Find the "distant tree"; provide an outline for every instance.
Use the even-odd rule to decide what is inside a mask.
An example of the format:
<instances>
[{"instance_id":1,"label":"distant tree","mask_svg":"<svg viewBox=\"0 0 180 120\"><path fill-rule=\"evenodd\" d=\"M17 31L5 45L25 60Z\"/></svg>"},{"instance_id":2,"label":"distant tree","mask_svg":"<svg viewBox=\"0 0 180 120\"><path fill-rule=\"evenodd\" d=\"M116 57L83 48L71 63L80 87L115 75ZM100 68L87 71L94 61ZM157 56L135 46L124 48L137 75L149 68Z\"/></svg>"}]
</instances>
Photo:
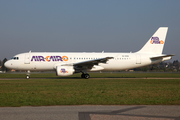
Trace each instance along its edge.
<instances>
[{"instance_id":1,"label":"distant tree","mask_svg":"<svg viewBox=\"0 0 180 120\"><path fill-rule=\"evenodd\" d=\"M152 71L156 72L157 71L172 72L175 70L180 71L180 62L177 60L176 59L173 63L169 62L162 62L155 64L154 64L147 66L142 67L133 69L135 71Z\"/></svg>"},{"instance_id":2,"label":"distant tree","mask_svg":"<svg viewBox=\"0 0 180 120\"><path fill-rule=\"evenodd\" d=\"M178 71L180 67L180 64L178 60L174 60L176 61L173 61L173 69Z\"/></svg>"},{"instance_id":3,"label":"distant tree","mask_svg":"<svg viewBox=\"0 0 180 120\"><path fill-rule=\"evenodd\" d=\"M2 61L0 59L0 71L2 71L1 66L2 68Z\"/></svg>"},{"instance_id":4,"label":"distant tree","mask_svg":"<svg viewBox=\"0 0 180 120\"><path fill-rule=\"evenodd\" d=\"M1 70L3 71L7 71L7 69L4 65L4 63L8 60L5 58L2 62L2 66Z\"/></svg>"},{"instance_id":5,"label":"distant tree","mask_svg":"<svg viewBox=\"0 0 180 120\"><path fill-rule=\"evenodd\" d=\"M180 61L176 60L174 61L173 62L173 66L175 66L179 67L179 62Z\"/></svg>"}]
</instances>

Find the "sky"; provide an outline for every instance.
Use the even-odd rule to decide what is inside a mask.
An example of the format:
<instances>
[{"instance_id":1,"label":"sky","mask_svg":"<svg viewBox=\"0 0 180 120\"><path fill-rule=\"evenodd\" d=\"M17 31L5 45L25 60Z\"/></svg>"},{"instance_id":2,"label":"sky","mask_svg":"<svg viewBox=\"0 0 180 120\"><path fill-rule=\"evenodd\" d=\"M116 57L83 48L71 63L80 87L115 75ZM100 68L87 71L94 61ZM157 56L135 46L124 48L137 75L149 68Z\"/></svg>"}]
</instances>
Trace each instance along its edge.
<instances>
[{"instance_id":1,"label":"sky","mask_svg":"<svg viewBox=\"0 0 180 120\"><path fill-rule=\"evenodd\" d=\"M180 9L180 0L0 0L0 61L5 58L9 59L17 54L31 51L34 52L103 52L101 51L110 52L136 52L141 49L144 45L159 27L169 27L163 52L165 54L175 54L171 61L176 60L180 60Z\"/></svg>"}]
</instances>

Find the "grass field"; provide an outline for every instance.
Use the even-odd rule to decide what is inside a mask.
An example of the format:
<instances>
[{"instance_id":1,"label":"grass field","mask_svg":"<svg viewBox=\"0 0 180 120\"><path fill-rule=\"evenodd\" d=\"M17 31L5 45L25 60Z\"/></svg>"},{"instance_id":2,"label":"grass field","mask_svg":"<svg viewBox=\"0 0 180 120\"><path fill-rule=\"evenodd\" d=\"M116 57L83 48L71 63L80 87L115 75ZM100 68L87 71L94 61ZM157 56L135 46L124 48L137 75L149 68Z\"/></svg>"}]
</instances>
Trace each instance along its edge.
<instances>
[{"instance_id":1,"label":"grass field","mask_svg":"<svg viewBox=\"0 0 180 120\"><path fill-rule=\"evenodd\" d=\"M100 73L90 73L91 77L97 79L83 79L79 78L80 74L76 74L67 78L63 78L55 76L55 73L44 73L42 74L33 74L30 76L34 79L22 79L27 75L23 74L0 74L0 106L36 106L59 105L180 105L180 79L171 79L174 78L180 78L180 73ZM153 79L158 77L161 78L165 77L170 79ZM140 79L145 77L152 78L152 79ZM2 78L6 78L6 80L2 80ZM8 78L16 78L12 79L8 80ZM107 77L109 79L102 79ZM112 79L116 77L118 79ZM123 77L123 79L120 78Z\"/></svg>"}]
</instances>

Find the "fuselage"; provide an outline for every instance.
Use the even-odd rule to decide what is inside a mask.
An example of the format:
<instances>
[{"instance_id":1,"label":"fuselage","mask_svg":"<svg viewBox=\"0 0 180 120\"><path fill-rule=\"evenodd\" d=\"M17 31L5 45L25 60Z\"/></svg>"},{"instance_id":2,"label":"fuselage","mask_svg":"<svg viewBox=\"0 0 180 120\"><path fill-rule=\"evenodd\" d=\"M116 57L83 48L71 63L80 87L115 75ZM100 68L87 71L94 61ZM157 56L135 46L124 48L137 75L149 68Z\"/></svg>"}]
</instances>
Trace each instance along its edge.
<instances>
[{"instance_id":1,"label":"fuselage","mask_svg":"<svg viewBox=\"0 0 180 120\"><path fill-rule=\"evenodd\" d=\"M33 52L29 53L23 53L16 55L10 60L7 62L6 63L6 67L9 68L17 70L28 70L32 71L37 70L43 71L48 70L55 70L57 65L68 64L80 63L80 62L93 60L106 57L108 56L113 58L109 60L105 63L99 63L98 67L99 66L103 67L102 71L109 71L109 70L113 71L130 69L152 64L157 63L163 61L162 59L154 61L153 62L150 58L158 55L153 54L131 53L83 53L78 53L58 52ZM91 71L96 71L95 69L93 70L88 70Z\"/></svg>"}]
</instances>

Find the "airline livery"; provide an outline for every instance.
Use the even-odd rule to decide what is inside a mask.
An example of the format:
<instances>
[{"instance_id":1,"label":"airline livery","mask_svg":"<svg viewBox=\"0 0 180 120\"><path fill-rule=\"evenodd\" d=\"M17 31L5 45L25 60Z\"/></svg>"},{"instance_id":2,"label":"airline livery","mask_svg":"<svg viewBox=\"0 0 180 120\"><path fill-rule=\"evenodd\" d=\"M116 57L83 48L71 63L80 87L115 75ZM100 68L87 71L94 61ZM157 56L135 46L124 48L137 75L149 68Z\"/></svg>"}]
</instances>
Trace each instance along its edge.
<instances>
[{"instance_id":1,"label":"airline livery","mask_svg":"<svg viewBox=\"0 0 180 120\"><path fill-rule=\"evenodd\" d=\"M21 70L26 70L28 71L27 78L31 77L30 76L30 71L41 71L52 70L56 71L57 76L68 76L72 75L76 73L82 73L81 77L87 79L91 76L86 72L95 71L114 71L130 69L149 65L161 62L166 60L170 60L173 55L162 54L163 49L165 42L167 32L168 28L166 27L160 27L148 41L138 52L132 53L103 53L105 52L99 53L93 53L65 52L35 52L23 53L16 55L5 63L5 66L10 69Z\"/></svg>"}]
</instances>

